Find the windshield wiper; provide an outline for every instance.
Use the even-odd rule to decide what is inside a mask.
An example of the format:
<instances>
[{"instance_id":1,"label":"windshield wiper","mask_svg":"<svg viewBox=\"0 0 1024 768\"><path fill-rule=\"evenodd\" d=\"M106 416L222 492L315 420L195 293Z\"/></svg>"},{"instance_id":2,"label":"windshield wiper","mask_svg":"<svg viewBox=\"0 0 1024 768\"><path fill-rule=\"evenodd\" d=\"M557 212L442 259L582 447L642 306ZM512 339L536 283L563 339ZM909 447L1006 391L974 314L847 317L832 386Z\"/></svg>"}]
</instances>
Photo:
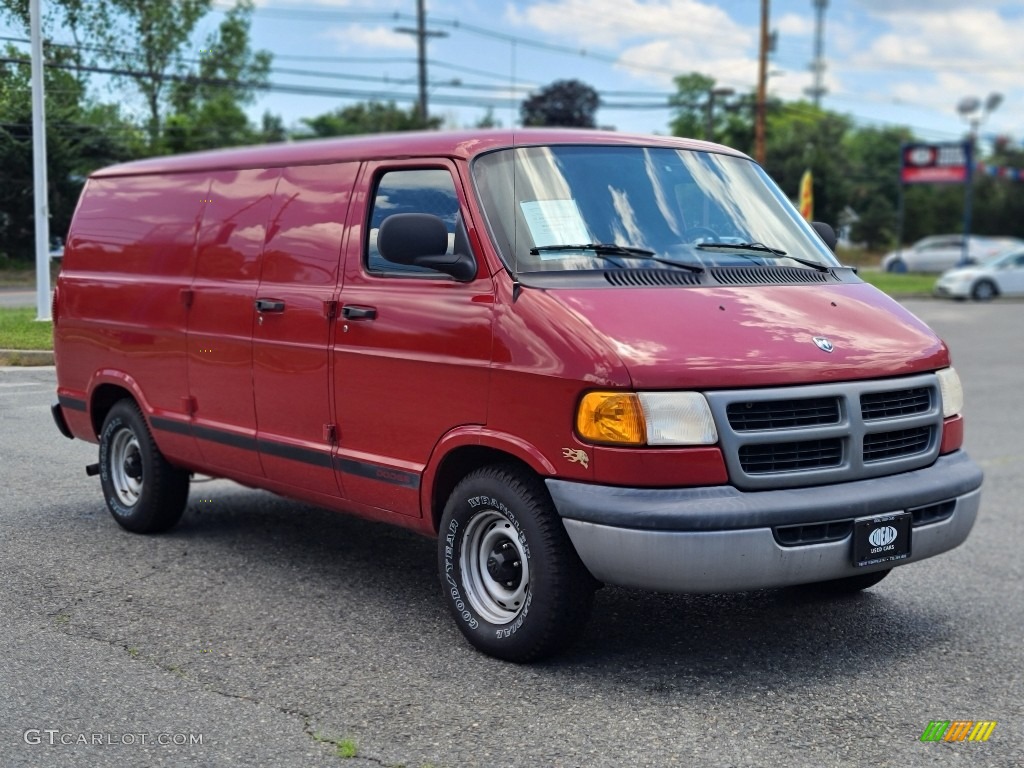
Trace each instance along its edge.
<instances>
[{"instance_id":1,"label":"windshield wiper","mask_svg":"<svg viewBox=\"0 0 1024 768\"><path fill-rule=\"evenodd\" d=\"M774 259L779 258L787 258L826 273L831 269L826 265L796 256L789 255L783 250L770 247L761 243L752 242L746 243L733 243L703 242L695 245L698 249L718 251L728 250L733 251L748 251L756 253L758 257Z\"/></svg>"},{"instance_id":2,"label":"windshield wiper","mask_svg":"<svg viewBox=\"0 0 1024 768\"><path fill-rule=\"evenodd\" d=\"M647 249L611 243L589 243L585 244L565 244L536 246L530 249L531 255L537 255L545 251L566 251L587 250L592 251L598 256L618 264L612 257L640 259L653 261L699 273L704 273L704 268L698 265L689 264L659 257L652 251Z\"/></svg>"}]
</instances>

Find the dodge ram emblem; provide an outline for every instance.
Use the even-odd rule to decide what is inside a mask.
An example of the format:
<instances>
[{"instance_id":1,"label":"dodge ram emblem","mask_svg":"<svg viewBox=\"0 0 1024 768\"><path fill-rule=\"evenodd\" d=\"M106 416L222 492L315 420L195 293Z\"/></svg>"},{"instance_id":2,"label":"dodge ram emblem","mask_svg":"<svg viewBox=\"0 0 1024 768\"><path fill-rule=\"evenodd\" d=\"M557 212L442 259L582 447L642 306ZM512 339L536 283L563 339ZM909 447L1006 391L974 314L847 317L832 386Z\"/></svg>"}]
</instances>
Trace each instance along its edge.
<instances>
[{"instance_id":1,"label":"dodge ram emblem","mask_svg":"<svg viewBox=\"0 0 1024 768\"><path fill-rule=\"evenodd\" d=\"M822 350L828 353L832 353L834 349L834 346L828 338L824 337L813 337L813 342Z\"/></svg>"}]
</instances>

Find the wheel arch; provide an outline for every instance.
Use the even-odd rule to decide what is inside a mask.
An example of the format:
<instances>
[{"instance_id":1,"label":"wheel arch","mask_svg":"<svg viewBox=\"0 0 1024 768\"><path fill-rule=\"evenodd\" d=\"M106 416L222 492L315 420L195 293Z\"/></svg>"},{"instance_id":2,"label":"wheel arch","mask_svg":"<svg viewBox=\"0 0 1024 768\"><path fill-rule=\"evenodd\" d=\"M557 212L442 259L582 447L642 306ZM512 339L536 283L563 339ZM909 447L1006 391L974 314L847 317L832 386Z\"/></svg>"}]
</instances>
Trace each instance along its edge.
<instances>
[{"instance_id":1,"label":"wheel arch","mask_svg":"<svg viewBox=\"0 0 1024 768\"><path fill-rule=\"evenodd\" d=\"M482 467L495 464L512 464L541 478L555 475L555 468L538 449L518 438L480 428L461 428L448 434L438 443L424 473L424 481L421 487L421 503L424 515L430 522L430 528L436 535L447 499L460 480L470 473Z\"/></svg>"},{"instance_id":2,"label":"wheel arch","mask_svg":"<svg viewBox=\"0 0 1024 768\"><path fill-rule=\"evenodd\" d=\"M112 407L119 401L123 399L130 399L138 404L138 399L129 387L119 383L105 382L97 385L91 392L89 404L89 414L94 433L98 437L108 414Z\"/></svg>"}]
</instances>

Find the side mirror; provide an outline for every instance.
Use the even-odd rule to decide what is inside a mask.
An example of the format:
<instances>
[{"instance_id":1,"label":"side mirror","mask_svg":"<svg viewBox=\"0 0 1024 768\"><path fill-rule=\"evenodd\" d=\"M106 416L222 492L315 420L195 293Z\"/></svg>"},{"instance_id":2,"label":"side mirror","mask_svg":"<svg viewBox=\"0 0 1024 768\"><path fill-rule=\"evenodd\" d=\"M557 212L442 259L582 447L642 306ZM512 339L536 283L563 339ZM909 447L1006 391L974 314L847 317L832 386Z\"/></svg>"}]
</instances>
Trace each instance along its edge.
<instances>
[{"instance_id":1,"label":"side mirror","mask_svg":"<svg viewBox=\"0 0 1024 768\"><path fill-rule=\"evenodd\" d=\"M832 227L828 223L815 221L811 225L817 234L832 252L835 253L837 241L837 237Z\"/></svg>"},{"instance_id":2,"label":"side mirror","mask_svg":"<svg viewBox=\"0 0 1024 768\"><path fill-rule=\"evenodd\" d=\"M383 259L397 264L421 266L447 274L461 282L469 282L476 277L477 267L474 257L464 248L456 247L456 253L451 255L446 254L448 246L448 231L443 220L431 214L415 213L404 213L390 215L382 221L377 237L377 247ZM457 231L455 243L466 242L466 237L460 238ZM463 227L460 220L456 227Z\"/></svg>"}]
</instances>

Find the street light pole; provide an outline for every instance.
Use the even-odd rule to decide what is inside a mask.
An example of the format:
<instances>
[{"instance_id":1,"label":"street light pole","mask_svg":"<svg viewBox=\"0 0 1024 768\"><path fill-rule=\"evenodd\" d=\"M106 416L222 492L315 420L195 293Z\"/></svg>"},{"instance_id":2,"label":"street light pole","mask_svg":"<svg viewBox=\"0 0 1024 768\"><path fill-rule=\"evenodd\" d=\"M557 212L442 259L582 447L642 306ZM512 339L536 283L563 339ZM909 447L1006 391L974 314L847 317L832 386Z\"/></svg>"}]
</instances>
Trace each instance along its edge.
<instances>
[{"instance_id":1,"label":"street light pole","mask_svg":"<svg viewBox=\"0 0 1024 768\"><path fill-rule=\"evenodd\" d=\"M968 121L969 131L964 147L966 168L962 251L959 266L969 264L969 241L972 225L974 160L976 152L978 133L981 123L1001 104L1003 97L1000 93L992 92L983 103L976 97L964 97L957 105L957 112Z\"/></svg>"},{"instance_id":2,"label":"street light pole","mask_svg":"<svg viewBox=\"0 0 1024 768\"><path fill-rule=\"evenodd\" d=\"M51 320L47 165L46 150L45 111L40 0L30 0L31 74L33 157L33 183L35 235L37 320Z\"/></svg>"}]
</instances>

